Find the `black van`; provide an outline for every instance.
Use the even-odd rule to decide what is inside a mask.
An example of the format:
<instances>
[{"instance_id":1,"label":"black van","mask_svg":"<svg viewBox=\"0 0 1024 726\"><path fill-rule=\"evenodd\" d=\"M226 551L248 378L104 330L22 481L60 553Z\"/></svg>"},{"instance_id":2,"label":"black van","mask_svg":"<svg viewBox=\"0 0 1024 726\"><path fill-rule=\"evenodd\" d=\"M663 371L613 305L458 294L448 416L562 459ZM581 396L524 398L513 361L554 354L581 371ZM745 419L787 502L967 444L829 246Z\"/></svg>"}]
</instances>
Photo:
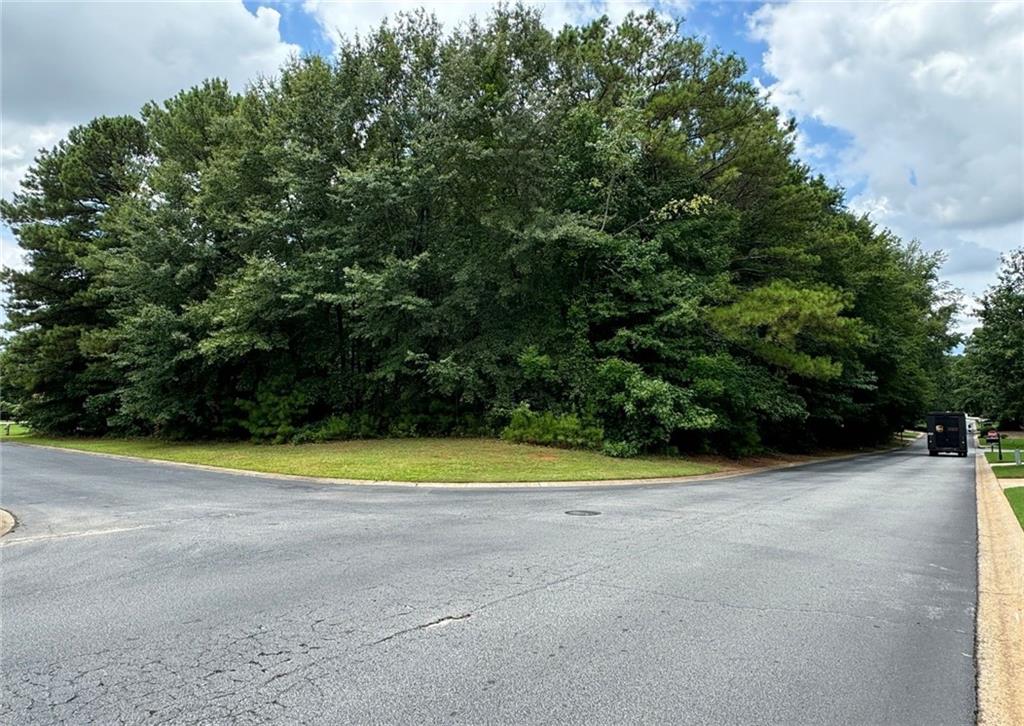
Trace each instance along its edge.
<instances>
[{"instance_id":1,"label":"black van","mask_svg":"<svg viewBox=\"0 0 1024 726\"><path fill-rule=\"evenodd\" d=\"M927 442L930 456L936 456L941 452L956 453L962 457L966 457L968 448L968 431L966 414L962 412L935 412L927 414Z\"/></svg>"}]
</instances>

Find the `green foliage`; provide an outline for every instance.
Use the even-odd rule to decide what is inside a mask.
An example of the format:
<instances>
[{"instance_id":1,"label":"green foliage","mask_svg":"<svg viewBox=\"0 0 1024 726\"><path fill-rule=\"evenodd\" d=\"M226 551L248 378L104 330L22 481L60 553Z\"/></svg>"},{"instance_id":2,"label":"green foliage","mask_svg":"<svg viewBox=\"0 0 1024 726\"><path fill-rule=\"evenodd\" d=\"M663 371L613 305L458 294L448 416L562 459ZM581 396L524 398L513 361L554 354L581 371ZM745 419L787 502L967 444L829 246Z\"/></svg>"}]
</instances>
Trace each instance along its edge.
<instances>
[{"instance_id":1,"label":"green foliage","mask_svg":"<svg viewBox=\"0 0 1024 726\"><path fill-rule=\"evenodd\" d=\"M18 421L21 417L21 411L20 404L11 400L0 399L0 421Z\"/></svg>"},{"instance_id":2,"label":"green foliage","mask_svg":"<svg viewBox=\"0 0 1024 726\"><path fill-rule=\"evenodd\" d=\"M1019 248L1004 257L998 281L983 297L977 314L981 324L972 334L966 345L964 355L953 363L958 408L994 419L1001 428L1024 428L1024 248Z\"/></svg>"},{"instance_id":3,"label":"green foliage","mask_svg":"<svg viewBox=\"0 0 1024 726\"><path fill-rule=\"evenodd\" d=\"M272 376L260 382L251 399L237 399L236 404L245 415L238 423L257 441L270 441L274 443L282 443L291 439L298 431L298 424L309 410L310 398L307 392L297 387L285 376Z\"/></svg>"},{"instance_id":4,"label":"green foliage","mask_svg":"<svg viewBox=\"0 0 1024 726\"><path fill-rule=\"evenodd\" d=\"M716 418L713 412L695 403L693 393L661 379L647 375L639 365L614 358L603 362L597 369L594 405L605 424L608 439L616 445L607 451L620 455L630 451L631 455L643 450L667 443L672 433L677 430L704 430L713 427Z\"/></svg>"},{"instance_id":5,"label":"green foliage","mask_svg":"<svg viewBox=\"0 0 1024 726\"><path fill-rule=\"evenodd\" d=\"M618 456L671 447L738 454L764 449L877 443L914 421L945 393L948 368L961 365L980 381L980 364L946 361L956 299L936 278L941 258L923 253L843 208L842 192L813 177L794 155L795 126L780 121L737 57L715 51L652 12L550 32L536 10L501 6L488 19L447 34L426 13L400 14L363 38L343 42L335 58L299 57L239 95L215 79L142 109L141 118L97 118L39 157L19 191L0 210L28 255L28 269L2 273L8 295L3 394L35 431L84 434L133 433L179 438L244 436L266 441L496 433L512 417L552 444L598 446ZM1008 376L1015 372L1011 340L985 334L969 345L967 358ZM1007 402L985 401L985 411L1020 417ZM1013 307L992 296L991 327Z\"/></svg>"},{"instance_id":6,"label":"green foliage","mask_svg":"<svg viewBox=\"0 0 1024 726\"><path fill-rule=\"evenodd\" d=\"M136 190L142 178L141 159L147 150L146 129L136 118L102 117L72 130L56 147L39 155L11 200L0 200L0 218L11 227L27 257L27 269L4 269L0 280L8 291L6 329L17 334L6 345L4 360L4 385L20 402L22 416L40 430L70 433L103 427L105 416L114 410L115 401L110 395L116 384L108 366L82 346L89 334L111 325L110 299L98 287L103 257L121 243L111 232L111 221L125 197Z\"/></svg>"},{"instance_id":7,"label":"green foliage","mask_svg":"<svg viewBox=\"0 0 1024 726\"><path fill-rule=\"evenodd\" d=\"M328 441L368 438L372 437L378 433L379 429L367 413L334 415L316 424L310 425L295 433L291 439L292 443L320 443Z\"/></svg>"},{"instance_id":8,"label":"green foliage","mask_svg":"<svg viewBox=\"0 0 1024 726\"><path fill-rule=\"evenodd\" d=\"M826 355L813 355L801 349L805 345L820 350L833 350L851 347L863 342L859 321L840 316L840 312L849 305L849 297L829 288L813 289L797 287L786 281L778 280L739 295L732 304L708 312L710 323L727 339L745 348L767 363L799 376L826 380L838 377L842 371L842 364Z\"/></svg>"},{"instance_id":9,"label":"green foliage","mask_svg":"<svg viewBox=\"0 0 1024 726\"><path fill-rule=\"evenodd\" d=\"M501 437L509 442L526 443L568 448L597 449L601 448L603 433L601 427L584 421L575 414L556 414L552 412L535 412L524 406L519 406L512 412L509 423L502 431Z\"/></svg>"}]
</instances>

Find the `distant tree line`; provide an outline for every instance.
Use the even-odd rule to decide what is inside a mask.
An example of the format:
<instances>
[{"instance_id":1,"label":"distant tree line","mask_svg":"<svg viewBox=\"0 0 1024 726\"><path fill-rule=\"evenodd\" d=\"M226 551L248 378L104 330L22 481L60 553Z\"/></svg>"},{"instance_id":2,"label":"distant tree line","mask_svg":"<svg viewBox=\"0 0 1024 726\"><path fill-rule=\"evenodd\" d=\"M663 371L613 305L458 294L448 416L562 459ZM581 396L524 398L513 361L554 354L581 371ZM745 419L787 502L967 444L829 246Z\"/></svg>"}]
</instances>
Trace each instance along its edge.
<instances>
[{"instance_id":1,"label":"distant tree line","mask_svg":"<svg viewBox=\"0 0 1024 726\"><path fill-rule=\"evenodd\" d=\"M981 298L977 314L980 324L967 340L963 355L955 358L952 363L954 408L990 418L999 427L1017 429L1024 428L1024 246L1004 255L997 282Z\"/></svg>"},{"instance_id":2,"label":"distant tree line","mask_svg":"<svg viewBox=\"0 0 1024 726\"><path fill-rule=\"evenodd\" d=\"M918 419L946 384L936 374L951 344L954 305L936 275L941 261L847 210L842 194L794 157L795 129L745 77L743 61L706 46L653 14L549 32L535 11L514 6L447 33L426 14L399 15L368 36L345 41L335 57L303 56L238 95L217 79L144 107L139 117L98 117L40 155L2 214L27 254L27 269L4 271L9 333L3 354L3 396L33 428L43 432L306 441L361 436L498 434L517 440L597 447L619 456L672 447L730 453L876 442Z\"/></svg>"}]
</instances>

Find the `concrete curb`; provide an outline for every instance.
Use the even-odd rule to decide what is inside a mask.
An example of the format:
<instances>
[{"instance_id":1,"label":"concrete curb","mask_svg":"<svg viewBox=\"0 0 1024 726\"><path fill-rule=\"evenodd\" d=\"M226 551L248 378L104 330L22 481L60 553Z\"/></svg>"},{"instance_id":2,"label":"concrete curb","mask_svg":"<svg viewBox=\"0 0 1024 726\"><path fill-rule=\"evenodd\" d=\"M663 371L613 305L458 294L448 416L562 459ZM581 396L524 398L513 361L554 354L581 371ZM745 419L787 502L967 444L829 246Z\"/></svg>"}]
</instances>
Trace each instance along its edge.
<instances>
[{"instance_id":1,"label":"concrete curb","mask_svg":"<svg viewBox=\"0 0 1024 726\"><path fill-rule=\"evenodd\" d=\"M0 509L0 538L6 535L15 528L17 521L13 514L4 509Z\"/></svg>"},{"instance_id":2,"label":"concrete curb","mask_svg":"<svg viewBox=\"0 0 1024 726\"><path fill-rule=\"evenodd\" d=\"M1020 686L1024 681L1024 586L1024 534L1004 494L1002 486L982 453L976 456L976 483L978 534L978 602L976 626L978 709L977 723L986 726L998 726L1006 724L1024 724L1024 690Z\"/></svg>"},{"instance_id":3,"label":"concrete curb","mask_svg":"<svg viewBox=\"0 0 1024 726\"><path fill-rule=\"evenodd\" d=\"M251 477L331 485L484 490L492 489L557 488L652 486L706 482L830 462L888 453L905 447L898 447L833 456L818 457L796 462L787 462L759 467L700 475L634 479L583 480L523 482L420 482L334 478L264 472L173 461L75 449L47 445L8 441L3 441L4 445L31 446L64 452L175 467L179 467Z\"/></svg>"}]
</instances>

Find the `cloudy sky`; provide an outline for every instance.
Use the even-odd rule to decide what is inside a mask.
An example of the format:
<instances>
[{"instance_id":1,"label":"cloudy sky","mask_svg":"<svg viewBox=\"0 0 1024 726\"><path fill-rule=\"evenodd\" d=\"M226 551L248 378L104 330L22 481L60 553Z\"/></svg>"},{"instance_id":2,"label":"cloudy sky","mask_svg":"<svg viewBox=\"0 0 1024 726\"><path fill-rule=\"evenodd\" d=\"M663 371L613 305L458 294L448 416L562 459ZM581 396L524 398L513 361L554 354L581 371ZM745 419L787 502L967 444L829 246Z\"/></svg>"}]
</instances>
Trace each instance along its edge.
<instances>
[{"instance_id":1,"label":"cloudy sky","mask_svg":"<svg viewBox=\"0 0 1024 726\"><path fill-rule=\"evenodd\" d=\"M652 7L667 15L686 17L684 31L746 58L750 78L800 123L800 154L807 163L847 190L849 204L905 238L918 238L926 248L947 251L946 280L974 295L994 281L999 253L1024 243L1024 4L1017 2L881 3L741 2L557 0L538 4L552 28L606 14L615 21L630 11ZM0 193L10 196L38 148L52 145L72 126L100 114L136 113L147 100L161 100L212 75L225 78L237 89L259 74L271 75L293 52L331 53L339 35L367 29L395 10L425 5L448 25L488 12L491 2L303 1L243 0L160 2L3 2L1 6ZM0 229L4 264L20 264L20 256L8 230Z\"/></svg>"}]
</instances>

